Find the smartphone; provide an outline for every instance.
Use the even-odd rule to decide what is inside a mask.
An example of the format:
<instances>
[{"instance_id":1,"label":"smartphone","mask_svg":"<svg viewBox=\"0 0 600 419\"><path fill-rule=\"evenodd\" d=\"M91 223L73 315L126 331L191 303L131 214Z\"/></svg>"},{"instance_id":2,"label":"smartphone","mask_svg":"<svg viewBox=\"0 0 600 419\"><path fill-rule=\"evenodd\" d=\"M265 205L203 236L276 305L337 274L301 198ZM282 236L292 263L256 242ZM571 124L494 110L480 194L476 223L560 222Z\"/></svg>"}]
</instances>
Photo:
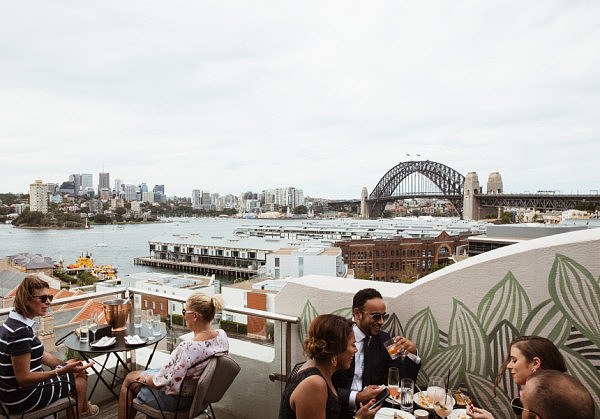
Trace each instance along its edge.
<instances>
[{"instance_id":1,"label":"smartphone","mask_svg":"<svg viewBox=\"0 0 600 419\"><path fill-rule=\"evenodd\" d=\"M390 393L387 387L386 387L375 397L375 403L368 409L370 410L374 409L381 405L384 401L390 394Z\"/></svg>"}]
</instances>

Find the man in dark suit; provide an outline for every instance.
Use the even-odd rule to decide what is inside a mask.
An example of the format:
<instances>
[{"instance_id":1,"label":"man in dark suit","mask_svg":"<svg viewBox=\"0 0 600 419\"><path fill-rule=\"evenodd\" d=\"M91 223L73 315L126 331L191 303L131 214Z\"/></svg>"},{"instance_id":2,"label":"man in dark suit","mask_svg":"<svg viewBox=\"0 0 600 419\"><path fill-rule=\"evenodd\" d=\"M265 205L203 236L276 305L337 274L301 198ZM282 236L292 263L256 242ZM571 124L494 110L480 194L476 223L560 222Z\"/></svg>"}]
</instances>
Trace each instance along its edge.
<instances>
[{"instance_id":1,"label":"man in dark suit","mask_svg":"<svg viewBox=\"0 0 600 419\"><path fill-rule=\"evenodd\" d=\"M388 368L393 367L398 367L401 378L412 378L415 382L420 366L420 359L417 355L417 349L414 343L404 337L398 338L398 343L407 355L392 360L383 343L391 337L380 329L389 316L386 312L386 305L380 293L372 287L358 291L354 296L352 308L354 323L353 327L358 351L349 369L337 371L333 376L333 383L338 392L342 407L342 418L352 418L355 410L376 396L381 390L380 385L387 384Z\"/></svg>"}]
</instances>

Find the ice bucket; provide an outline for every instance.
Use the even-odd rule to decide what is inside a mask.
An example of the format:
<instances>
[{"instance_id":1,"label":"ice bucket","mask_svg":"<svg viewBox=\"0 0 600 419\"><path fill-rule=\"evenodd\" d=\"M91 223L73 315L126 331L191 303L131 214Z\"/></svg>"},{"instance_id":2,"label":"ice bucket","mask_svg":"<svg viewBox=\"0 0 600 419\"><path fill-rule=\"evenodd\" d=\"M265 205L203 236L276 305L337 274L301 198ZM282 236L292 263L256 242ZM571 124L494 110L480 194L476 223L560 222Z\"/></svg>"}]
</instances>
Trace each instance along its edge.
<instances>
[{"instance_id":1,"label":"ice bucket","mask_svg":"<svg viewBox=\"0 0 600 419\"><path fill-rule=\"evenodd\" d=\"M127 322L131 305L130 299L113 299L115 300L110 300L103 303L103 308L105 316L107 322L111 327L112 332L116 332L125 330L127 328L125 326Z\"/></svg>"}]
</instances>

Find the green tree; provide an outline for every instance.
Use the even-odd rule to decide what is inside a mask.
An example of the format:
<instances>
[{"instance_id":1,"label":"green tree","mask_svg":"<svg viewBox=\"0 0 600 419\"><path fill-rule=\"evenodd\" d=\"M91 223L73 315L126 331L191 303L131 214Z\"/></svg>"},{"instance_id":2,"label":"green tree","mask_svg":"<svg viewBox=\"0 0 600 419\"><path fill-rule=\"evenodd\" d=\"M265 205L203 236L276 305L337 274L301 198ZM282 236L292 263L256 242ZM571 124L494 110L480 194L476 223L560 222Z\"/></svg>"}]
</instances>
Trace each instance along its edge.
<instances>
[{"instance_id":1,"label":"green tree","mask_svg":"<svg viewBox=\"0 0 600 419\"><path fill-rule=\"evenodd\" d=\"M303 205L299 205L293 209L293 214L306 214L308 213L308 209L307 207Z\"/></svg>"}]
</instances>

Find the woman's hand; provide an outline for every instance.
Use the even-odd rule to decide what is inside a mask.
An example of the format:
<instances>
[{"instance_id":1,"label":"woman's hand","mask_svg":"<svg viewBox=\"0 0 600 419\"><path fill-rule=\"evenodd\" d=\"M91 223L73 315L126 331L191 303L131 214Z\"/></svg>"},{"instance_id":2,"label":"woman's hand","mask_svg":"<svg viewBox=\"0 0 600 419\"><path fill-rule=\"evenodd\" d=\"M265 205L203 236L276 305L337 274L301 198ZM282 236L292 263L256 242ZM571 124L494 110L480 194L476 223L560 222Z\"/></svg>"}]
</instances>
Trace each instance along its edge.
<instances>
[{"instance_id":1,"label":"woman's hand","mask_svg":"<svg viewBox=\"0 0 600 419\"><path fill-rule=\"evenodd\" d=\"M77 373L85 370L93 365L93 362L91 362L84 364L81 360L71 359L67 361L62 367L58 369L59 374L64 374L68 372Z\"/></svg>"},{"instance_id":2,"label":"woman's hand","mask_svg":"<svg viewBox=\"0 0 600 419\"><path fill-rule=\"evenodd\" d=\"M470 418L477 419L494 419L493 415L488 411L484 409L476 407L475 407L471 404L470 403L467 407L467 414L472 417Z\"/></svg>"},{"instance_id":3,"label":"woman's hand","mask_svg":"<svg viewBox=\"0 0 600 419\"><path fill-rule=\"evenodd\" d=\"M358 409L355 415L355 418L360 419L367 419L374 418L374 417L377 412L381 407L381 405L380 405L375 408L370 410L370 407L375 403L375 399L371 399L368 403L364 405L362 403L360 409Z\"/></svg>"}]
</instances>

